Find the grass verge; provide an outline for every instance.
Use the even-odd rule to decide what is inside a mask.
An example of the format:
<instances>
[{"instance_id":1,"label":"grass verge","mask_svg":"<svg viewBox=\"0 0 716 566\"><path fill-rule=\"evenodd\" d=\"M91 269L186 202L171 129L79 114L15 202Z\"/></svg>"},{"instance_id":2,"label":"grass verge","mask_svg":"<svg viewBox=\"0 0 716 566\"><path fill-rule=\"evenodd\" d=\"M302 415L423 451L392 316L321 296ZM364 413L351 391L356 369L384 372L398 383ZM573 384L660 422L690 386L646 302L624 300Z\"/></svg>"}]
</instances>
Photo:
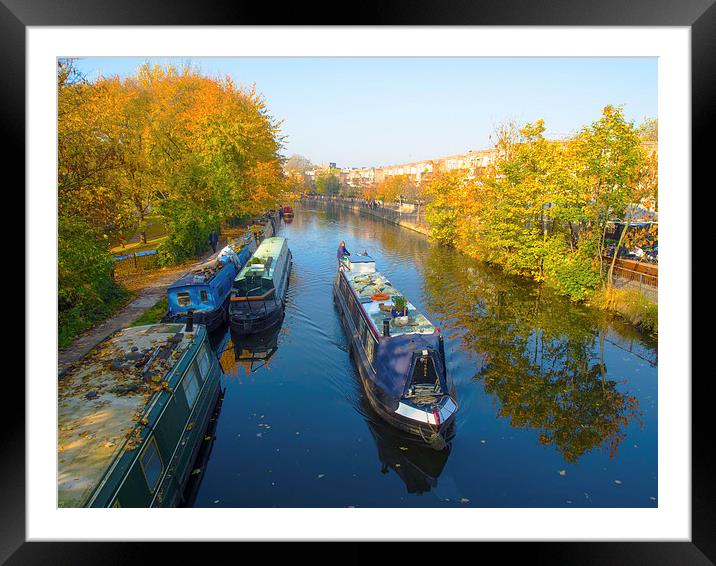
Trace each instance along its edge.
<instances>
[{"instance_id":1,"label":"grass verge","mask_svg":"<svg viewBox=\"0 0 716 566\"><path fill-rule=\"evenodd\" d=\"M168 301L166 296L158 300L153 306L149 308L130 324L130 326L138 326L152 324L160 322L162 317L166 314L168 307Z\"/></svg>"},{"instance_id":2,"label":"grass verge","mask_svg":"<svg viewBox=\"0 0 716 566\"><path fill-rule=\"evenodd\" d=\"M58 347L61 351L71 344L74 339L97 324L109 318L129 303L137 295L132 291L118 287L115 296L104 302L90 306L79 306L60 313L58 320Z\"/></svg>"},{"instance_id":3,"label":"grass verge","mask_svg":"<svg viewBox=\"0 0 716 566\"><path fill-rule=\"evenodd\" d=\"M613 287L598 290L590 300L590 304L597 307L617 314L643 330L655 336L658 331L658 305L652 302L636 289L622 289Z\"/></svg>"}]
</instances>

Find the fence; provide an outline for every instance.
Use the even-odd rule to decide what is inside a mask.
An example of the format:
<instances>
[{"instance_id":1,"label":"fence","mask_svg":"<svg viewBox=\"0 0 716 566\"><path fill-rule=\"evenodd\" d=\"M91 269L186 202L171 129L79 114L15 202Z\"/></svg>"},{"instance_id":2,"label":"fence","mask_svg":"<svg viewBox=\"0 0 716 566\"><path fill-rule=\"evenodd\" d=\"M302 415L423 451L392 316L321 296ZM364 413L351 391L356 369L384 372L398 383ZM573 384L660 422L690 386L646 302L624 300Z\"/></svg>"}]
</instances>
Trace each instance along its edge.
<instances>
[{"instance_id":1,"label":"fence","mask_svg":"<svg viewBox=\"0 0 716 566\"><path fill-rule=\"evenodd\" d=\"M158 267L158 255L157 250L146 250L148 251L139 252L117 256L114 256L114 276L122 276L137 273L144 270L150 269L154 269Z\"/></svg>"},{"instance_id":2,"label":"fence","mask_svg":"<svg viewBox=\"0 0 716 566\"><path fill-rule=\"evenodd\" d=\"M613 283L615 287L624 288L631 288L638 289L645 296L654 302L658 302L658 272L655 266L640 264L636 264L637 269L633 269L618 260L614 267L613 278ZM604 263L605 274L609 270L609 263Z\"/></svg>"}]
</instances>

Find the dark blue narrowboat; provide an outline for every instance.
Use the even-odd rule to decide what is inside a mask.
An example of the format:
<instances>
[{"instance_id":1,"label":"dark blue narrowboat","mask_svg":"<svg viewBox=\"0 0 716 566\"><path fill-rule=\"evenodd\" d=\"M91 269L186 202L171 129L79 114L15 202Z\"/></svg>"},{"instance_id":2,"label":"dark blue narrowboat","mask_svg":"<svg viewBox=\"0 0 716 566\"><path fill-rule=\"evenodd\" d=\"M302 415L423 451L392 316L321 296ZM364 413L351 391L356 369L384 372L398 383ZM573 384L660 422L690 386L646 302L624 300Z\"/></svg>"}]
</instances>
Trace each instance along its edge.
<instances>
[{"instance_id":1,"label":"dark blue narrowboat","mask_svg":"<svg viewBox=\"0 0 716 566\"><path fill-rule=\"evenodd\" d=\"M219 252L216 259L199 266L170 285L167 290L168 304L168 311L161 322L185 322L191 310L195 322L206 326L211 332L227 320L227 306L232 284L239 270L248 262L256 248L255 238L250 232L243 237L230 243Z\"/></svg>"},{"instance_id":2,"label":"dark blue narrowboat","mask_svg":"<svg viewBox=\"0 0 716 566\"><path fill-rule=\"evenodd\" d=\"M251 259L241 270L233 283L229 304L229 322L231 330L237 334L253 334L266 331L279 324L283 318L292 258L287 239L282 237L271 237L263 240Z\"/></svg>"},{"instance_id":3,"label":"dark blue narrowboat","mask_svg":"<svg viewBox=\"0 0 716 566\"><path fill-rule=\"evenodd\" d=\"M212 431L223 396L220 365L209 344L205 326L192 324L191 319L186 325L177 323L159 324L126 328L111 336L62 374L58 384L58 507L175 507L189 505L213 438Z\"/></svg>"},{"instance_id":4,"label":"dark blue narrowboat","mask_svg":"<svg viewBox=\"0 0 716 566\"><path fill-rule=\"evenodd\" d=\"M376 271L374 260L366 254L354 255L347 259L336 275L334 286L334 296L349 343L349 348L358 368L364 390L372 408L388 423L413 435L438 450L445 449L453 433L454 418L458 408L454 386L447 375L443 339L438 329L393 287L387 277ZM395 305L401 305L402 311L396 312Z\"/></svg>"}]
</instances>

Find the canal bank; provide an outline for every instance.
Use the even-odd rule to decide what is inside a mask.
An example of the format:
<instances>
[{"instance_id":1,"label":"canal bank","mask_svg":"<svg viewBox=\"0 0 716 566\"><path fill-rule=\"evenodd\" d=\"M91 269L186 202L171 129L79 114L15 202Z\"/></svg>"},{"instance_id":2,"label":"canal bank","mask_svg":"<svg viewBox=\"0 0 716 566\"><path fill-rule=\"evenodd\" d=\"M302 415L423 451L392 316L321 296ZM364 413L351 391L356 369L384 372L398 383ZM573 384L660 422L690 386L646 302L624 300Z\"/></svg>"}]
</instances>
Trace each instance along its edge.
<instances>
[{"instance_id":1,"label":"canal bank","mask_svg":"<svg viewBox=\"0 0 716 566\"><path fill-rule=\"evenodd\" d=\"M393 206L393 205L370 207L362 201L358 199L354 199L318 198L305 197L300 201L310 202L312 205L339 206L345 209L386 221L422 234L426 236L430 236L430 229L425 219L425 215L424 210L417 209L414 205Z\"/></svg>"},{"instance_id":2,"label":"canal bank","mask_svg":"<svg viewBox=\"0 0 716 566\"><path fill-rule=\"evenodd\" d=\"M656 336L658 332L658 286L654 281L644 285L641 280L637 282L615 275L613 288L597 288L590 298L586 300L585 304L610 313L619 317L646 333ZM350 199L326 197L304 197L301 201L315 207L338 207L392 223L430 237L430 227L425 217L424 207L419 209L413 205L393 205L369 207L361 199ZM658 283L658 277L650 278Z\"/></svg>"}]
</instances>

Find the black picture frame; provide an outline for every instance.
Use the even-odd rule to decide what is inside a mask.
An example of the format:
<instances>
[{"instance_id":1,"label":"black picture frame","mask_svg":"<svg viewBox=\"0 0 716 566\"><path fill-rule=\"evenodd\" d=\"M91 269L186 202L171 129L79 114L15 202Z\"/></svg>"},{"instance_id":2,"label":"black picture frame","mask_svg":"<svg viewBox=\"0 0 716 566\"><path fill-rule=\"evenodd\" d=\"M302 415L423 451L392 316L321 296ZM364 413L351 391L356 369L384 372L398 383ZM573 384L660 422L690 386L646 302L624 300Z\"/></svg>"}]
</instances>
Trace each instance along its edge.
<instances>
[{"instance_id":1,"label":"black picture frame","mask_svg":"<svg viewBox=\"0 0 716 566\"><path fill-rule=\"evenodd\" d=\"M443 2L427 1L363 3L347 12L351 20L342 21L338 7L307 7L301 10L269 9L263 4L205 0L199 4L181 0L65 0L0 0L0 45L4 63L0 78L2 89L2 131L10 142L2 153L3 171L18 171L17 164L25 163L25 44L27 26L130 25L316 25L322 18L327 25L509 25L604 26L683 26L691 29L692 99L692 179L706 179L716 92L716 0L570 0L458 1ZM713 564L716 560L716 467L708 452L712 444L708 389L709 375L701 375L692 381L692 542L491 543L503 562L523 557L532 563L607 564ZM2 427L0 499L0 559L8 564L107 564L148 561L149 553L161 553L163 563L178 558L179 563L192 563L212 559L204 545L148 543L117 543L25 542L25 388L21 379L5 374L5 421ZM349 543L352 548L339 550L342 562L363 562L374 559L373 544ZM6 205L25 211L25 198L20 192L5 190ZM2 285L5 292L25 296L24 277L16 277ZM337 561L334 555L300 547L313 560L325 556L328 561ZM11 332L5 330L6 344L13 344L19 334L16 326ZM380 546L382 559L401 559L388 552ZM25 186L24 167L15 186ZM443 551L431 550L423 558L438 557ZM13 319L25 320L23 313ZM671 378L690 379L684 375Z\"/></svg>"}]
</instances>

